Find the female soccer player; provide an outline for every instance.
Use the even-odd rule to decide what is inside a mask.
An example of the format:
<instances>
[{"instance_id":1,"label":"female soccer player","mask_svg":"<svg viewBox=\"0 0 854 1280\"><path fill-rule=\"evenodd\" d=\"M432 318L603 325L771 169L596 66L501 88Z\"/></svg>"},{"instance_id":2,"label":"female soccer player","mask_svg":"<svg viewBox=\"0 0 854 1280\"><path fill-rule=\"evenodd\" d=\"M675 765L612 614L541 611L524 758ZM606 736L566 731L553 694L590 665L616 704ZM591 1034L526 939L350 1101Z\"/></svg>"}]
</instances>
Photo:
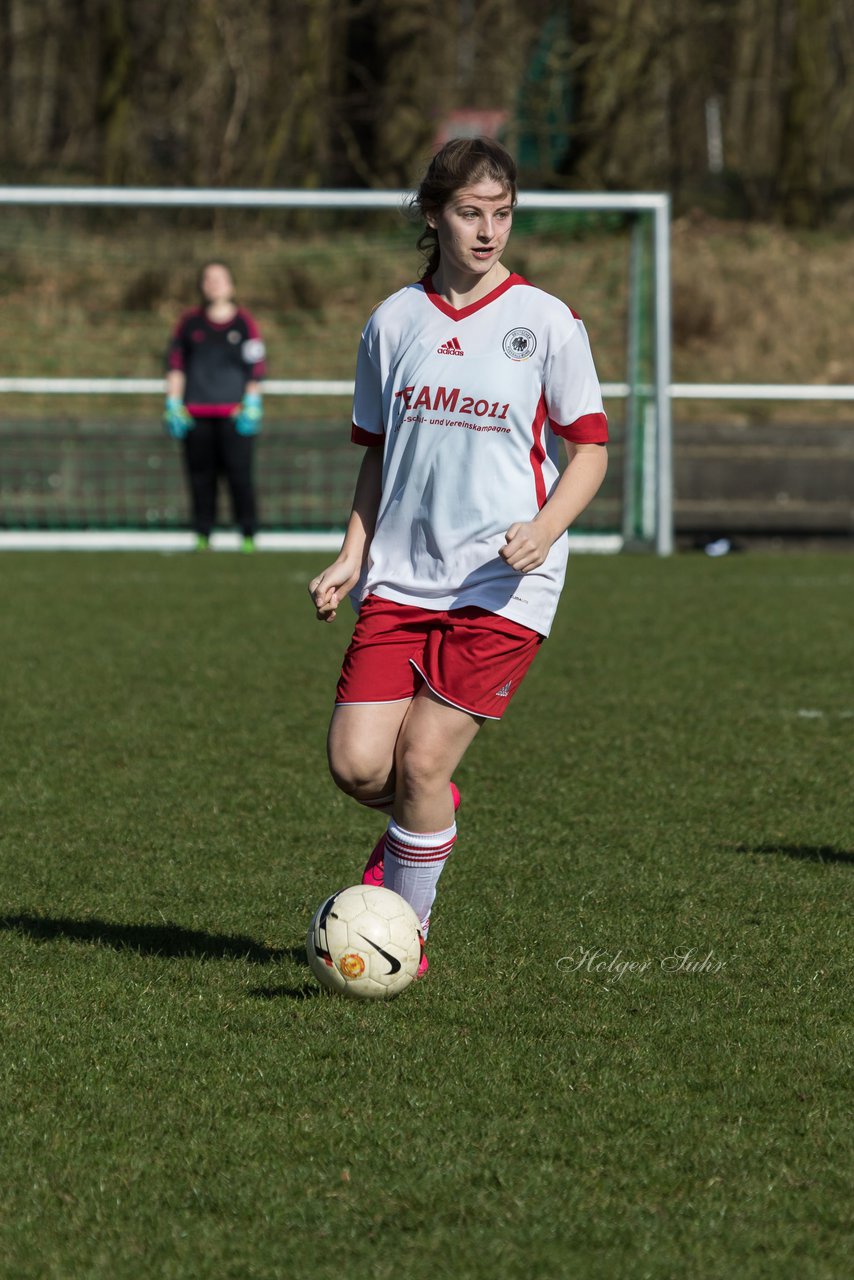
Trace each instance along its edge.
<instances>
[{"instance_id":1,"label":"female soccer player","mask_svg":"<svg viewBox=\"0 0 854 1280\"><path fill-rule=\"evenodd\" d=\"M170 436L182 441L198 549L207 549L216 516L218 480L224 473L229 487L234 517L243 534L243 550L252 551L257 525L257 510L253 474L254 438L262 424L261 380L264 375L264 347L254 318L234 303L234 285L230 269L222 262L212 261L203 266L199 275L201 305L183 314L175 330L167 352L167 396L163 422Z\"/></svg>"},{"instance_id":2,"label":"female soccer player","mask_svg":"<svg viewBox=\"0 0 854 1280\"><path fill-rule=\"evenodd\" d=\"M388 827L365 867L364 882L384 883L412 904L426 934L439 876L456 839L455 811L459 797L450 777L485 719L501 718L551 625L563 583L567 554L565 531L594 497L606 473L607 423L585 329L569 307L510 271L502 262L516 203L516 165L503 147L489 139L463 139L445 144L431 163L412 204L427 224L418 246L430 253L425 275L379 304L364 329L357 362L352 441L366 447L340 555L308 585L318 619L331 622L344 595L351 591L359 615L343 664L328 740L329 765L336 784L359 802L390 814ZM563 438L569 463L561 476L556 465L557 437Z\"/></svg>"}]
</instances>

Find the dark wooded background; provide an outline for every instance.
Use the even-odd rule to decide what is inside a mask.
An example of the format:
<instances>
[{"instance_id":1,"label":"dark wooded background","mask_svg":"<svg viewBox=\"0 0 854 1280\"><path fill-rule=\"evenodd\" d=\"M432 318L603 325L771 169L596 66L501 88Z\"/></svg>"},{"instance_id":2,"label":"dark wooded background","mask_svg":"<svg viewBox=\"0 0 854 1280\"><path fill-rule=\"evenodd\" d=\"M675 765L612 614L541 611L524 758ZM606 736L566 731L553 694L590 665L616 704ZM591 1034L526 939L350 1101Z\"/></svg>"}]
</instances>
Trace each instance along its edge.
<instances>
[{"instance_id":1,"label":"dark wooded background","mask_svg":"<svg viewBox=\"0 0 854 1280\"><path fill-rule=\"evenodd\" d=\"M0 0L0 170L5 181L247 186L390 186L413 182L452 111L475 109L505 113L503 135L519 156L526 184L583 189L664 189L683 207L696 204L741 217L776 217L798 226L850 219L854 202L854 0L353 0ZM716 148L714 125L719 118L721 148Z\"/></svg>"}]
</instances>

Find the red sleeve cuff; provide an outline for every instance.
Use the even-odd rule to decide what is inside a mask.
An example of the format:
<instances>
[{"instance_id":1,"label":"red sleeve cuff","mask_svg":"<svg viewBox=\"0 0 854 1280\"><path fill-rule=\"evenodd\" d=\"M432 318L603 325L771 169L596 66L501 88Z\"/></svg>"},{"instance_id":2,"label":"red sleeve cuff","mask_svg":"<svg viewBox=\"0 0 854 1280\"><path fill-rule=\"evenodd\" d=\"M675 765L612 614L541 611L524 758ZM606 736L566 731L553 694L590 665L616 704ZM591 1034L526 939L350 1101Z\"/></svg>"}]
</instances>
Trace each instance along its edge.
<instances>
[{"instance_id":1,"label":"red sleeve cuff","mask_svg":"<svg viewBox=\"0 0 854 1280\"><path fill-rule=\"evenodd\" d=\"M609 440L607 416L603 413L595 413L582 416L566 426L550 421L551 428L555 434L574 443L592 443L605 444Z\"/></svg>"},{"instance_id":2,"label":"red sleeve cuff","mask_svg":"<svg viewBox=\"0 0 854 1280\"><path fill-rule=\"evenodd\" d=\"M375 447L384 445L384 434L365 430L353 423L351 429L351 442L368 447Z\"/></svg>"}]
</instances>

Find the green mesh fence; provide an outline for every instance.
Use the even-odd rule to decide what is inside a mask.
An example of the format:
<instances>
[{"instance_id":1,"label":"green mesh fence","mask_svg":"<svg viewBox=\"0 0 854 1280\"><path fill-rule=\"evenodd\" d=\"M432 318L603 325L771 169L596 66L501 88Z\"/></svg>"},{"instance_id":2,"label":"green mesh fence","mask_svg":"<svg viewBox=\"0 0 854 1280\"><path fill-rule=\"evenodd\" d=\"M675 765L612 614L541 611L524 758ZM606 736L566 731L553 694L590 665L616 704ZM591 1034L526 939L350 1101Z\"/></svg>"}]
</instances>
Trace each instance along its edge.
<instances>
[{"instance_id":1,"label":"green mesh fence","mask_svg":"<svg viewBox=\"0 0 854 1280\"><path fill-rule=\"evenodd\" d=\"M161 378L167 339L182 309L194 304L197 267L208 258L223 258L232 266L240 301L254 313L267 344L269 379L351 380L359 333L373 305L420 272L416 230L397 211L272 211L38 207L0 206L0 341L6 378ZM7 529L170 529L186 527L188 510L179 448L161 433L161 396L49 394L46 388L35 395L0 394L0 527ZM630 216L586 211L517 211L506 264L567 302L585 320L602 382L625 384L630 366L629 319L634 314L637 343L650 345L649 272L634 272ZM361 451L349 443L350 399L267 395L265 429L256 446L261 528L270 530L339 529L346 520ZM578 527L619 531L624 527L624 430L639 430L639 404L627 419L623 399L607 402L612 431L611 464L606 486ZM629 450L634 468L643 467L643 447ZM639 380L648 362L636 352L634 375ZM231 521L224 490L220 515L224 525Z\"/></svg>"},{"instance_id":2,"label":"green mesh fence","mask_svg":"<svg viewBox=\"0 0 854 1280\"><path fill-rule=\"evenodd\" d=\"M178 529L187 527L188 515L180 447L160 434L156 414L150 420L70 419L15 420L0 422L0 500L0 527L13 530ZM363 450L349 442L346 413L340 419L308 421L271 416L255 446L261 528L267 530L330 530L344 527ZM621 480L618 451L605 486L581 528L609 531L619 526ZM223 484L220 495L220 524L226 528L232 524L227 490Z\"/></svg>"}]
</instances>

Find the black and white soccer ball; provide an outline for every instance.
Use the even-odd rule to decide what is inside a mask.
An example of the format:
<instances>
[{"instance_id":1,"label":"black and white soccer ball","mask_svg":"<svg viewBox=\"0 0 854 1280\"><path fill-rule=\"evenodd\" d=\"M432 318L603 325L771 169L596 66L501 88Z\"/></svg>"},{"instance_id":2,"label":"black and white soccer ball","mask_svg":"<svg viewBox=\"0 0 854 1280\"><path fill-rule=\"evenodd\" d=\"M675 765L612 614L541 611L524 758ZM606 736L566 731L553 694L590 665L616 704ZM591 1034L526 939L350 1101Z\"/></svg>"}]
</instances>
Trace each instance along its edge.
<instances>
[{"instance_id":1,"label":"black and white soccer ball","mask_svg":"<svg viewBox=\"0 0 854 1280\"><path fill-rule=\"evenodd\" d=\"M397 995L411 983L417 974L423 950L423 940L418 917L410 905L396 893L381 886L359 884L338 891L323 902L314 914L308 932L306 945L310 968L322 986L349 997L371 999L387 999Z\"/></svg>"}]
</instances>

